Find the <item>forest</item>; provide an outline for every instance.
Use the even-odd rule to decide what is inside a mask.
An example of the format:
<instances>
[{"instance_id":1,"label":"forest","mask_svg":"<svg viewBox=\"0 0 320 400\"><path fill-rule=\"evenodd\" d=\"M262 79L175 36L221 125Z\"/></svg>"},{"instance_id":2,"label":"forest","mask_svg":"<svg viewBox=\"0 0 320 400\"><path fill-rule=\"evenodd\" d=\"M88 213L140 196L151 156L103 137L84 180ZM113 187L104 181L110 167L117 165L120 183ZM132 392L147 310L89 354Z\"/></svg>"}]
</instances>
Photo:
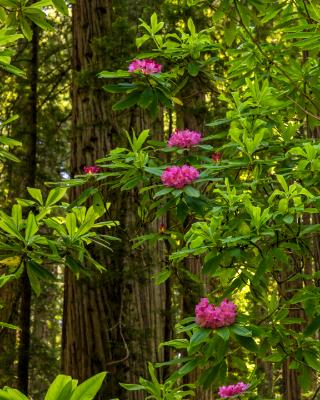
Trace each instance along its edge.
<instances>
[{"instance_id":1,"label":"forest","mask_svg":"<svg viewBox=\"0 0 320 400\"><path fill-rule=\"evenodd\" d=\"M0 0L0 400L215 400L223 398L243 400L320 400L320 0Z\"/></svg>"}]
</instances>

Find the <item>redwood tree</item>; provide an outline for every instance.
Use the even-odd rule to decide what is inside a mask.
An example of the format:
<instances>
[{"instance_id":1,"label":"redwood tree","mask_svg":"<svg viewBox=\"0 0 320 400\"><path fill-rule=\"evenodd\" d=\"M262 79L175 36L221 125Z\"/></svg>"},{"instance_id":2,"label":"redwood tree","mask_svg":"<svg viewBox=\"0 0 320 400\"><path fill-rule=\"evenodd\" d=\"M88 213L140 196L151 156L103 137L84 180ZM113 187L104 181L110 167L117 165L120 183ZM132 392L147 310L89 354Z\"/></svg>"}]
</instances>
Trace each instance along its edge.
<instances>
[{"instance_id":1,"label":"redwood tree","mask_svg":"<svg viewBox=\"0 0 320 400\"><path fill-rule=\"evenodd\" d=\"M109 370L109 381L101 394L101 398L107 394L116 395L119 390L117 385L118 381L136 381L139 375L145 373L146 360L160 361L162 356L158 349L158 345L169 331L165 328L166 317L164 311L168 299L165 286L156 287L150 277L161 268L160 262L148 252L144 254L137 250L132 252L130 240L134 235L139 224L135 212L137 205L135 194L128 196L106 190L104 194L111 203L110 213L111 217L120 221L120 228L116 234L121 237L122 243L113 246L113 252L109 253L100 248L95 250L107 270L102 274L92 271L89 276L78 279L67 269L65 276L64 314L63 329L63 354L62 367L64 372L82 380L101 370ZM72 175L81 174L85 165L93 165L96 159L100 158L124 140L123 128L134 128L141 129L145 124L146 116L135 112L117 117L111 110L113 99L101 90L101 84L96 77L98 72L110 66L118 50L120 58L128 55L128 48L133 47L133 35L127 47L123 45L111 54L105 51L107 47L119 40L119 23L123 23L123 19L116 20L117 12L122 13L121 4L113 5L110 0L95 0L90 2L79 0L73 7L73 44L72 131L71 168ZM137 6L142 10L143 3L127 2L136 20ZM76 199L79 191L74 189L71 200ZM134 394L132 398L137 399L143 398L143 394Z\"/></svg>"}]
</instances>

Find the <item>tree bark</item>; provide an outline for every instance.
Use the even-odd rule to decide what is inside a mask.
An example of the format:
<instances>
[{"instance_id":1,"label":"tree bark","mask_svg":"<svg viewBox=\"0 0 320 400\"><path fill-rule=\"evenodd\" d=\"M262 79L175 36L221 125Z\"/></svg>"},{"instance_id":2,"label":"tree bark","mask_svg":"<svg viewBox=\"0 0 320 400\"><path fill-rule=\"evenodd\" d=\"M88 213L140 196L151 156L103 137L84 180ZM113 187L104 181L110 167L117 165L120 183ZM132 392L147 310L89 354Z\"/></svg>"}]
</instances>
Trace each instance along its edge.
<instances>
[{"instance_id":1,"label":"tree bark","mask_svg":"<svg viewBox=\"0 0 320 400\"><path fill-rule=\"evenodd\" d=\"M118 382L136 382L139 375L146 375L146 361L162 361L162 350L158 351L158 344L165 339L165 317L164 313L166 302L165 286L155 287L151 276L161 268L158 258L148 252L144 253L139 250L132 251L130 240L134 235L139 224L135 215L138 202L136 192L132 195L115 193L109 191L105 194L112 205L110 211L111 217L120 221L121 230L116 233L122 240L121 244L113 245L113 253L107 253L99 247L93 250L95 256L108 270L102 274L92 271L89 279L76 279L68 269L65 273L65 285L62 348L62 370L81 381L98 372L104 370L109 372L107 381L96 399L103 399L107 396L125 396L118 386ZM114 147L121 145L121 126L145 128L145 117L138 114L133 115L136 120L133 124L127 116L117 119L111 110L112 100L109 95L103 92L95 74L111 65L110 55L103 53L99 47L102 42L112 42L112 12L113 6L110 0L78 0L73 7L73 76L72 99L73 106L72 121L72 141L71 162L72 176L81 173L85 165L92 165ZM132 400L144 399L143 393L130 393ZM73 191L72 200L78 195L79 191Z\"/></svg>"}]
</instances>

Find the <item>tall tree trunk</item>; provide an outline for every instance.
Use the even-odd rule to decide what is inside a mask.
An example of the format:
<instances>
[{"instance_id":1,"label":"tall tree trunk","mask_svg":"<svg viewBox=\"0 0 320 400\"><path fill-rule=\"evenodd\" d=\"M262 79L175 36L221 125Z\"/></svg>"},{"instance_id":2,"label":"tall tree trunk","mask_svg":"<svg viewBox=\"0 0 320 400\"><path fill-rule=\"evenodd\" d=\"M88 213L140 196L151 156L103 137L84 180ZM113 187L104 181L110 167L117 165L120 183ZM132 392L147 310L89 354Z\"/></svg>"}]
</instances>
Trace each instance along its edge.
<instances>
[{"instance_id":1,"label":"tall tree trunk","mask_svg":"<svg viewBox=\"0 0 320 400\"><path fill-rule=\"evenodd\" d=\"M101 249L95 249L94 254L108 270L102 274L92 271L89 279L76 279L68 269L65 274L65 286L62 349L62 368L64 372L82 380L102 370L109 370L109 380L97 398L102 400L108 395L116 396L122 394L117 383L123 381L137 381L139 374L146 374L146 361L161 361L163 353L158 351L158 344L165 338L165 318L164 313L166 301L165 286L155 287L151 277L156 271L153 266L159 261L148 252L144 254L139 250L132 251L130 241L136 231L138 223L134 213L137 207L137 193L132 195L107 192L108 199L112 204L110 211L114 218L120 221L122 244L114 246L112 254L107 254ZM78 0L73 7L73 67L74 73L72 95L73 108L71 166L73 175L81 173L84 165L93 165L96 160L121 143L121 131L120 124L127 124L127 120L117 121L111 110L112 98L101 90L101 83L96 78L97 73L109 65L108 55L99 50L99 43L112 41L112 4L110 0ZM131 399L143 399L143 393L133 393ZM141 125L145 124L144 118L139 118ZM71 197L75 198L79 193L74 191ZM131 126L137 127L136 122Z\"/></svg>"},{"instance_id":2,"label":"tall tree trunk","mask_svg":"<svg viewBox=\"0 0 320 400\"><path fill-rule=\"evenodd\" d=\"M27 193L26 188L35 186L36 174L37 133L37 96L38 74L38 53L39 39L37 26L33 23L32 28L33 34L31 46L30 81L30 93L28 101L28 106L23 117L25 123L26 137L26 141L25 145L27 149L26 156L24 164L26 169L26 175L25 186L23 196ZM20 315L20 324L21 332L19 340L18 361L18 387L23 393L28 394L29 374L30 348L30 333L31 311L31 298L32 296L29 278L25 267L21 280L22 289Z\"/></svg>"},{"instance_id":3,"label":"tall tree trunk","mask_svg":"<svg viewBox=\"0 0 320 400\"><path fill-rule=\"evenodd\" d=\"M21 163L14 166L14 175L11 183L12 185L10 194L13 199L17 196L22 197L27 197L27 187L35 187L37 161L36 163L37 151L37 96L38 74L38 49L39 45L38 28L34 24L32 25L33 37L30 46L30 57L25 67L28 77L28 81L21 83L22 88L18 98L16 110L19 114L19 120L13 126L13 136L18 139L23 143L23 148L20 155ZM19 317L17 315L17 309L14 304L5 304L9 309L10 316L16 315L17 319L11 322L18 323L20 328L19 337L17 368L17 386L23 393L28 394L30 347L30 330L31 308L31 288L26 269L25 269L19 282L13 282L7 287L3 293L9 291L16 300L20 302ZM12 335L12 346L16 346L15 339ZM7 349L7 351L12 351L12 349ZM12 364L11 368L15 368Z\"/></svg>"}]
</instances>

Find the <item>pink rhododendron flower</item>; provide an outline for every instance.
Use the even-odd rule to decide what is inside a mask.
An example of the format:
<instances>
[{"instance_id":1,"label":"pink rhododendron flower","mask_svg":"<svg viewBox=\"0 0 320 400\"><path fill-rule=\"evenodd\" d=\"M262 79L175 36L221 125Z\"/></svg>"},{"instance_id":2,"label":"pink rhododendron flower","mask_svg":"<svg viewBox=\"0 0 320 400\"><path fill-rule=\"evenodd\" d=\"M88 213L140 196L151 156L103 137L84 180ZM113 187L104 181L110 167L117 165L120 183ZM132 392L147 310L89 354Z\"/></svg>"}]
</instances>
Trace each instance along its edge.
<instances>
[{"instance_id":1,"label":"pink rhododendron flower","mask_svg":"<svg viewBox=\"0 0 320 400\"><path fill-rule=\"evenodd\" d=\"M101 170L101 168L97 166L85 166L83 169L86 174L95 174L100 172Z\"/></svg>"},{"instance_id":2,"label":"pink rhododendron flower","mask_svg":"<svg viewBox=\"0 0 320 400\"><path fill-rule=\"evenodd\" d=\"M246 391L249 387L251 385L246 384L242 382L238 382L238 383L234 385L224 386L220 387L218 393L221 398L225 398L230 397L241 394Z\"/></svg>"},{"instance_id":3,"label":"pink rhododendron flower","mask_svg":"<svg viewBox=\"0 0 320 400\"><path fill-rule=\"evenodd\" d=\"M161 176L162 183L166 186L172 187L180 189L187 185L191 183L199 177L199 172L196 168L186 165L180 166L167 167L163 172Z\"/></svg>"},{"instance_id":4,"label":"pink rhododendron flower","mask_svg":"<svg viewBox=\"0 0 320 400\"><path fill-rule=\"evenodd\" d=\"M197 324L201 327L215 329L222 327L231 325L235 322L237 314L237 308L235 304L227 299L223 300L219 306L217 306L210 304L207 298L202 298L199 304L196 305L195 309L195 313L196 317L195 320Z\"/></svg>"},{"instance_id":5,"label":"pink rhododendron flower","mask_svg":"<svg viewBox=\"0 0 320 400\"><path fill-rule=\"evenodd\" d=\"M140 72L146 75L154 74L157 73L161 73L162 65L157 63L150 59L141 59L143 60L136 59L130 63L128 70L130 72Z\"/></svg>"},{"instance_id":6,"label":"pink rhododendron flower","mask_svg":"<svg viewBox=\"0 0 320 400\"><path fill-rule=\"evenodd\" d=\"M217 152L214 152L212 155L212 160L216 162L220 162L222 156L221 153Z\"/></svg>"},{"instance_id":7,"label":"pink rhododendron flower","mask_svg":"<svg viewBox=\"0 0 320 400\"><path fill-rule=\"evenodd\" d=\"M198 144L201 140L202 138L201 133L194 131L190 131L189 129L183 130L179 130L177 129L170 137L168 142L168 146L171 147L189 148L193 146Z\"/></svg>"}]
</instances>

